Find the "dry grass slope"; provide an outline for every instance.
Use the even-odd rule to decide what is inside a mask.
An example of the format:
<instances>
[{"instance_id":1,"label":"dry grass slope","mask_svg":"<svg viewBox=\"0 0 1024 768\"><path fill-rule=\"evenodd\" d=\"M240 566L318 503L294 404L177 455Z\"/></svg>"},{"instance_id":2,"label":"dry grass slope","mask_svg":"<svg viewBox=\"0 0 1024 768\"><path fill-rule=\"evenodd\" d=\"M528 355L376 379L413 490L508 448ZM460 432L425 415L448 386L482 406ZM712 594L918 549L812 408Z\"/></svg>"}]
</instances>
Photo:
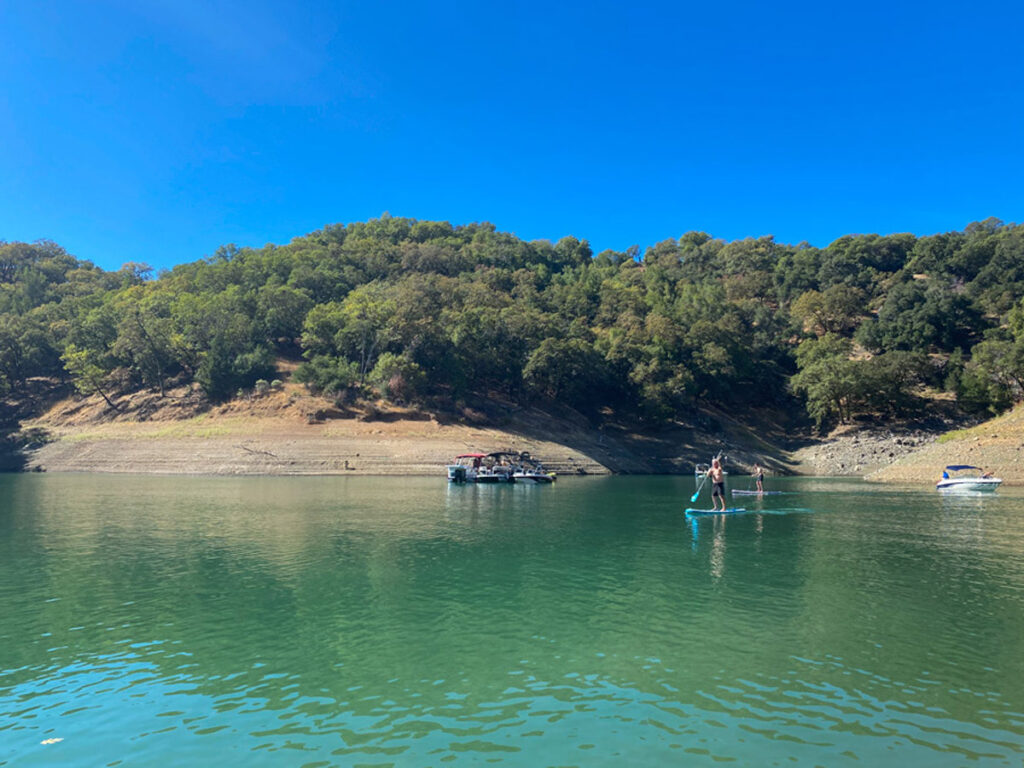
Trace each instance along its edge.
<instances>
[{"instance_id":1,"label":"dry grass slope","mask_svg":"<svg viewBox=\"0 0 1024 768\"><path fill-rule=\"evenodd\" d=\"M925 447L908 455L891 465L870 474L867 479L880 482L918 483L934 483L940 475L943 467L949 464L960 463L986 467L1010 485L1024 485L1024 404L1007 413L972 428L952 431Z\"/></svg>"}]
</instances>

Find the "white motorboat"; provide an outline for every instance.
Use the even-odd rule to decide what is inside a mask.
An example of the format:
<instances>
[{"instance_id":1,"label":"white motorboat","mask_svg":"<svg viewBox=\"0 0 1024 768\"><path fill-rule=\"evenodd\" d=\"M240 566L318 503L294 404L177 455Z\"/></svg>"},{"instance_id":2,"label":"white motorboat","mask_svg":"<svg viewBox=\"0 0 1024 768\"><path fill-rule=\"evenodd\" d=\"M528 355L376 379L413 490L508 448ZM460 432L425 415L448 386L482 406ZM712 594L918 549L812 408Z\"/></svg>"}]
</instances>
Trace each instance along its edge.
<instances>
[{"instance_id":1,"label":"white motorboat","mask_svg":"<svg viewBox=\"0 0 1024 768\"><path fill-rule=\"evenodd\" d=\"M452 464L446 465L447 478L449 482L462 483L475 481L476 475L478 470L481 466L485 454L479 453L469 453L456 456Z\"/></svg>"},{"instance_id":2,"label":"white motorboat","mask_svg":"<svg viewBox=\"0 0 1024 768\"><path fill-rule=\"evenodd\" d=\"M696 463L694 470L694 476L698 480L707 475L708 470L711 468L711 465L706 463ZM724 467L724 457L721 461L723 468L723 474L727 476L730 474Z\"/></svg>"},{"instance_id":3,"label":"white motorboat","mask_svg":"<svg viewBox=\"0 0 1024 768\"><path fill-rule=\"evenodd\" d=\"M515 468L513 475L517 483L548 484L553 482L556 478L556 473L545 469L542 464L534 459L526 452L521 452L517 458L518 463Z\"/></svg>"},{"instance_id":4,"label":"white motorboat","mask_svg":"<svg viewBox=\"0 0 1024 768\"><path fill-rule=\"evenodd\" d=\"M516 471L513 476L515 482L519 483L548 484L552 483L555 479L554 473L548 473L525 468Z\"/></svg>"},{"instance_id":5,"label":"white motorboat","mask_svg":"<svg viewBox=\"0 0 1024 768\"><path fill-rule=\"evenodd\" d=\"M1002 480L993 476L979 467L968 465L949 465L944 469L942 477L936 486L937 490L946 492L953 491L990 492L995 490L1001 484Z\"/></svg>"},{"instance_id":6,"label":"white motorboat","mask_svg":"<svg viewBox=\"0 0 1024 768\"><path fill-rule=\"evenodd\" d=\"M512 475L513 468L509 464L496 460L495 454L471 453L456 455L454 463L446 466L447 479L451 482L459 483L470 482L483 484L506 483L514 482Z\"/></svg>"}]
</instances>

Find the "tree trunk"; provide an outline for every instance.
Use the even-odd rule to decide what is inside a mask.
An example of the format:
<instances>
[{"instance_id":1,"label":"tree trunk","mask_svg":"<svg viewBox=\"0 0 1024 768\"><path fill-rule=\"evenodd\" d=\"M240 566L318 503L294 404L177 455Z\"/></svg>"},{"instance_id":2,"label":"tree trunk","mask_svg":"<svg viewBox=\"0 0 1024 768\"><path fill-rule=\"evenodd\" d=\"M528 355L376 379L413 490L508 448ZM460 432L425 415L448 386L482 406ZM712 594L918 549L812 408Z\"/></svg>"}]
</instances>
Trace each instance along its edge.
<instances>
[{"instance_id":1,"label":"tree trunk","mask_svg":"<svg viewBox=\"0 0 1024 768\"><path fill-rule=\"evenodd\" d=\"M107 395L97 384L93 384L96 391L106 401L108 405L116 411L120 413L121 409L113 402L110 399Z\"/></svg>"}]
</instances>

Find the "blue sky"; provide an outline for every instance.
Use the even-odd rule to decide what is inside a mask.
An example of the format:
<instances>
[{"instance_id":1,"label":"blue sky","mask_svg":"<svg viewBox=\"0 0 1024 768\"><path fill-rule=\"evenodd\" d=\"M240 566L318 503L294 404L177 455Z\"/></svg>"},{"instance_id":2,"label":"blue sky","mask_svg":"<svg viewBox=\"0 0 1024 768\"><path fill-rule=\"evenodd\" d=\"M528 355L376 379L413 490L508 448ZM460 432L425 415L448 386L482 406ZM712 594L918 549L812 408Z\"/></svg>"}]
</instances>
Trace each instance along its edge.
<instances>
[{"instance_id":1,"label":"blue sky","mask_svg":"<svg viewBox=\"0 0 1024 768\"><path fill-rule=\"evenodd\" d=\"M770 234L783 241L825 245L843 233L944 232L990 216L1020 222L1024 196L1024 66L1021 4L918 2L799 3L315 2L147 0L8 0L0 4L0 240L50 239L108 269L133 260L164 268L211 254L219 245L281 243L330 223L366 220L383 214L460 222L489 221L526 239L587 238L596 250L649 245L694 229L731 239Z\"/></svg>"}]
</instances>

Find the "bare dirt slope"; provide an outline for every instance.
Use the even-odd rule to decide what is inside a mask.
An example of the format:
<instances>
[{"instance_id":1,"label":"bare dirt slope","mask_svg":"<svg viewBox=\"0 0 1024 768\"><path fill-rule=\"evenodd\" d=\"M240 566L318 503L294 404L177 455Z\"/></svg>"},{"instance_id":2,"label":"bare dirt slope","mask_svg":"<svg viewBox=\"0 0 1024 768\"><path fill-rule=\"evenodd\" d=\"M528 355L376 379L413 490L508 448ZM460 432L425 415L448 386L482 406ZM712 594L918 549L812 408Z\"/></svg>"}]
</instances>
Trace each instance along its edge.
<instances>
[{"instance_id":1,"label":"bare dirt slope","mask_svg":"<svg viewBox=\"0 0 1024 768\"><path fill-rule=\"evenodd\" d=\"M62 399L37 418L21 422L24 432L46 436L29 452L26 470L183 474L288 474L441 475L444 465L460 452L527 451L560 474L651 473L688 473L696 463L722 451L732 472L743 473L756 462L779 474L850 475L880 482L932 484L947 463L985 465L1010 484L1024 484L1024 407L982 425L941 435L941 425L924 428L895 425L839 429L822 440L802 440L779 414L760 412L739 417L725 412L705 411L697 423L644 431L610 423L598 428L573 411L555 413L494 400L454 413L440 414L380 404L341 408L288 382L282 390L210 407L194 389L184 387L167 393L139 392L119 397L116 412L98 397Z\"/></svg>"},{"instance_id":2,"label":"bare dirt slope","mask_svg":"<svg viewBox=\"0 0 1024 768\"><path fill-rule=\"evenodd\" d=\"M164 397L149 391L120 396L116 412L97 397L63 399L38 418L23 423L23 429L47 434L49 441L28 453L28 470L184 474L318 474L441 475L444 465L459 453L503 450L526 451L560 474L673 473L692 471L693 464L721 450L730 456L730 465L739 471L756 461L784 474L790 471L787 454L771 437L785 434L785 426L766 422L753 429L725 413L706 415L701 426L674 425L653 433L612 426L596 427L574 411L552 412L494 400L456 414L436 414L381 404L344 408L305 393L300 386L286 383L283 390L211 407L193 390L184 387Z\"/></svg>"},{"instance_id":3,"label":"bare dirt slope","mask_svg":"<svg viewBox=\"0 0 1024 768\"><path fill-rule=\"evenodd\" d=\"M922 448L911 453L892 464L867 475L868 480L880 482L921 483L933 483L938 480L943 467L950 464L966 464L985 467L1010 485L1024 485L1024 406L1019 406L1013 411L969 429L953 431Z\"/></svg>"},{"instance_id":4,"label":"bare dirt slope","mask_svg":"<svg viewBox=\"0 0 1024 768\"><path fill-rule=\"evenodd\" d=\"M500 450L529 451L563 472L606 473L609 469L579 450L538 437L528 437L513 431L462 424L444 424L416 410L395 408L342 411L322 399L278 392L203 410L187 395L178 395L156 407L145 394L136 398L142 402L120 401L124 412L116 414L92 398L63 400L41 417L25 424L24 428L45 430L51 441L30 452L27 470L185 474L438 474L457 453Z\"/></svg>"}]
</instances>

